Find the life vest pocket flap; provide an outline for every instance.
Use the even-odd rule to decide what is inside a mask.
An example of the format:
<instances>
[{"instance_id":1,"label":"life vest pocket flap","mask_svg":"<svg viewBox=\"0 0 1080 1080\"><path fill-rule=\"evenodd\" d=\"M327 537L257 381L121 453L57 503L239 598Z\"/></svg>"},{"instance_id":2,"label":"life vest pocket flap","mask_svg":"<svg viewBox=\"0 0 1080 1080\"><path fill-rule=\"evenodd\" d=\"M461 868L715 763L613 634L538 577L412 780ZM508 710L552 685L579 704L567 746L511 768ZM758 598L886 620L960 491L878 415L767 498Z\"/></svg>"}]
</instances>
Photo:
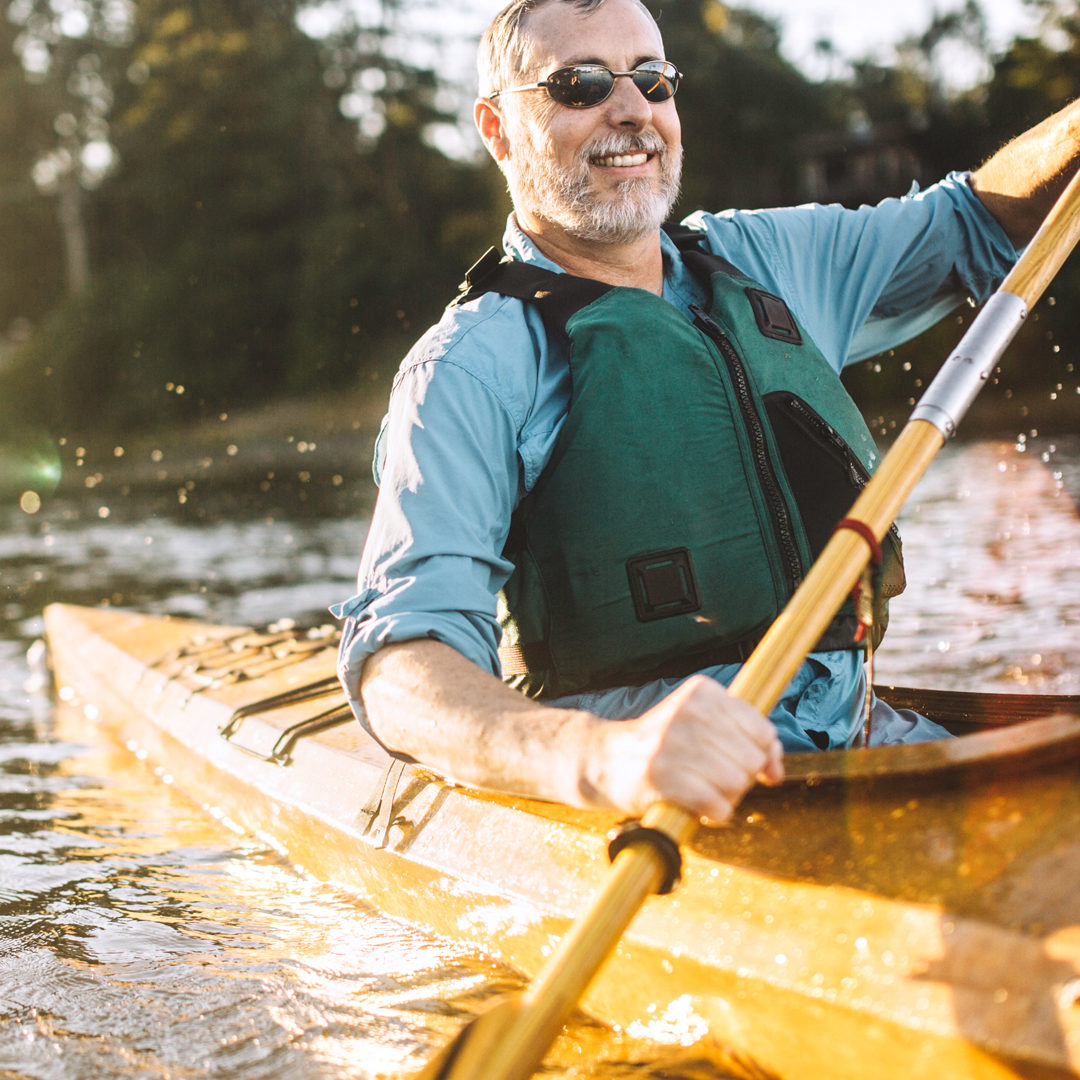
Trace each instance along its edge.
<instances>
[{"instance_id":1,"label":"life vest pocket flap","mask_svg":"<svg viewBox=\"0 0 1080 1080\"><path fill-rule=\"evenodd\" d=\"M781 298L756 288L747 287L745 291L754 313L758 328L764 336L795 345L803 345L803 339L794 318L785 301Z\"/></svg>"}]
</instances>

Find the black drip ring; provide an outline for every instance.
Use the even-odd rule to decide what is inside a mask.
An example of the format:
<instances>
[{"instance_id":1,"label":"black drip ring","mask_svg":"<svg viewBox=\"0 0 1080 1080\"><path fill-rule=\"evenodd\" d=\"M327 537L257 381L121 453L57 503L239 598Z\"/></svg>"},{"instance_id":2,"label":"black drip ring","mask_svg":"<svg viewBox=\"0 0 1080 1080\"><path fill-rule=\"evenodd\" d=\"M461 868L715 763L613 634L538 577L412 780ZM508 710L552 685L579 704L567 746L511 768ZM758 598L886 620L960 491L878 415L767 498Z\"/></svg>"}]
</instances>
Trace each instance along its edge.
<instances>
[{"instance_id":1,"label":"black drip ring","mask_svg":"<svg viewBox=\"0 0 1080 1080\"><path fill-rule=\"evenodd\" d=\"M613 862L618 854L625 848L637 844L650 844L661 857L664 864L665 873L655 892L659 895L666 895L672 892L681 879L682 859L678 844L662 831L654 828L643 826L639 820L627 820L607 834L609 859Z\"/></svg>"}]
</instances>

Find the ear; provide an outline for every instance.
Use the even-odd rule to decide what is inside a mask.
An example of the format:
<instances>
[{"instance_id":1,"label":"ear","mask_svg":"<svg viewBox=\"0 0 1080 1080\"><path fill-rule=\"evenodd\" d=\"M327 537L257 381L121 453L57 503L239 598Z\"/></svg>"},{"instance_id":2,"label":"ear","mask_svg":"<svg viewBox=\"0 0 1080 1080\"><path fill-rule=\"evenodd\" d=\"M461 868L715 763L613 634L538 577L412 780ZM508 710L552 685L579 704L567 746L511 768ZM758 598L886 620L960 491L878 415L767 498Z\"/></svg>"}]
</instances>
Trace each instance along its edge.
<instances>
[{"instance_id":1,"label":"ear","mask_svg":"<svg viewBox=\"0 0 1080 1080\"><path fill-rule=\"evenodd\" d=\"M478 98L474 107L474 120L484 144L496 162L503 162L509 155L510 144L504 121L500 111L490 99Z\"/></svg>"}]
</instances>

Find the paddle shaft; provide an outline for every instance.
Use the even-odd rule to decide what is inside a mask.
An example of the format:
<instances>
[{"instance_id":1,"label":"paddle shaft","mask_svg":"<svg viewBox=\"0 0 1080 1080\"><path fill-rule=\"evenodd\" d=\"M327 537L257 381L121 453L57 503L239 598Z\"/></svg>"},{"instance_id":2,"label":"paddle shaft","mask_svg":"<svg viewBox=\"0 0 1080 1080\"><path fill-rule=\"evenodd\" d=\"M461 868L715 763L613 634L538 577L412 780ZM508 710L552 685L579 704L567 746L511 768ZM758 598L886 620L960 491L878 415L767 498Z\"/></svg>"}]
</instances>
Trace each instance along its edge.
<instances>
[{"instance_id":1,"label":"paddle shaft","mask_svg":"<svg viewBox=\"0 0 1080 1080\"><path fill-rule=\"evenodd\" d=\"M524 1080L535 1072L569 1014L648 896L655 890L665 867L659 852L645 844L625 848L616 858L604 888L573 926L526 994L480 1018L420 1074L420 1080ZM1072 180L1010 274L981 312L922 398L916 410L847 516L868 525L879 542L982 386L1029 311L1080 239L1080 173ZM731 684L729 692L767 714L845 600L871 556L870 544L860 534L844 528L834 534L801 585ZM664 832L681 845L691 838L697 826L696 817L674 804L658 803L648 809L642 823Z\"/></svg>"}]
</instances>

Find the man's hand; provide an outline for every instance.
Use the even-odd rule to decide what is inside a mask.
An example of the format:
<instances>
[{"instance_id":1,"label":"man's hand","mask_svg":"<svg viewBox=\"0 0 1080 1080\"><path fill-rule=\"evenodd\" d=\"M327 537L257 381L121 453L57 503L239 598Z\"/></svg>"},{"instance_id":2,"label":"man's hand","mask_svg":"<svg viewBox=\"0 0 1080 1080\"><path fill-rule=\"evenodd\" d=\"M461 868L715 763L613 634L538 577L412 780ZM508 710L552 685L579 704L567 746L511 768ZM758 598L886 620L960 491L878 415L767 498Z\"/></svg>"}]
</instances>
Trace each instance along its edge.
<instances>
[{"instance_id":1,"label":"man's hand","mask_svg":"<svg viewBox=\"0 0 1080 1080\"><path fill-rule=\"evenodd\" d=\"M705 824L717 825L729 820L738 802L757 780L773 785L783 780L782 749L774 725L748 704L732 696L715 680L699 675L691 678L637 720L602 722L595 730L588 776L598 801L637 815L658 799L673 802L700 816Z\"/></svg>"}]
</instances>

